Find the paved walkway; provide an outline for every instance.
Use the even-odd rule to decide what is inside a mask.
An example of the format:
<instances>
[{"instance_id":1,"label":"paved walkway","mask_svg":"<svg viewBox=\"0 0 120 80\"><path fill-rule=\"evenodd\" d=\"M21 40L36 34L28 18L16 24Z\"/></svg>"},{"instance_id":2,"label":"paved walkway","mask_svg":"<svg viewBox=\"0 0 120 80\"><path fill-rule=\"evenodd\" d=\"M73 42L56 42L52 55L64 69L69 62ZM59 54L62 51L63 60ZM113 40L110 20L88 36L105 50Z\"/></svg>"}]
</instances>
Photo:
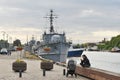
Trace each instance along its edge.
<instances>
[{"instance_id":1,"label":"paved walkway","mask_svg":"<svg viewBox=\"0 0 120 80\"><path fill-rule=\"evenodd\" d=\"M89 80L91 79L87 79L83 77L79 76L77 78L69 76L70 77L63 76L63 69L64 69L66 68L56 65L54 65L54 69L50 71L46 71L46 75L44 78L43 73L43 72L40 68L40 60L30 60L24 59L27 63L27 70L22 74L22 78L19 78L19 73L13 71L12 68L12 64L18 57L18 53L14 52L11 56L5 55L0 55L0 80Z\"/></svg>"}]
</instances>

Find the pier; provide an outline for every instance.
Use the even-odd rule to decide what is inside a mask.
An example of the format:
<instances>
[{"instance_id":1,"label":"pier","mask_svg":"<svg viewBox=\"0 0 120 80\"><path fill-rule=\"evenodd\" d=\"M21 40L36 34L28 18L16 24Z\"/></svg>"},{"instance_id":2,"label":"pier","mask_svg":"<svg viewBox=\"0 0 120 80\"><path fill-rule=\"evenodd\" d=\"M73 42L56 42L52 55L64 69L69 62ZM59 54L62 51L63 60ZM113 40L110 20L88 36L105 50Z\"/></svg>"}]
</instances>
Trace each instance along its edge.
<instances>
[{"instance_id":1,"label":"pier","mask_svg":"<svg viewBox=\"0 0 120 80\"><path fill-rule=\"evenodd\" d=\"M18 55L18 53L16 52L12 52L11 56L5 55L0 55L0 80L91 80L89 79L81 76L77 76L77 78L71 76L67 77L64 75L63 74L63 70L67 68L59 65L54 64L54 68L50 71L46 71L45 76L43 76L43 71L40 67L40 64L41 60L35 60L27 59L23 59L26 63L27 61L27 69L26 71L22 73L22 77L19 77L19 73L18 72L14 72L12 69L12 63L17 59Z\"/></svg>"},{"instance_id":2,"label":"pier","mask_svg":"<svg viewBox=\"0 0 120 80\"><path fill-rule=\"evenodd\" d=\"M88 77L94 80L120 80L120 74L112 72L99 69L94 68L90 67L92 68L83 68L79 66L77 66L76 69L76 73L80 75L82 75L86 77Z\"/></svg>"},{"instance_id":3,"label":"pier","mask_svg":"<svg viewBox=\"0 0 120 80\"><path fill-rule=\"evenodd\" d=\"M83 68L78 65L77 64L76 72L78 75L76 79L74 76L70 76L66 77L63 73L65 71L66 73L66 65L62 63L58 63L54 64L54 68L52 70L48 71L46 71L44 77L43 75L43 71L40 67L40 64L41 60L35 60L27 59L23 59L26 63L27 61L27 69L26 71L22 73L21 77L19 77L19 72L14 72L12 69L12 64L18 57L18 53L16 52L12 52L11 56L7 55L0 55L0 80L92 80L90 79L97 80L120 80L120 74L115 73L103 70L90 67L91 68Z\"/></svg>"},{"instance_id":4,"label":"pier","mask_svg":"<svg viewBox=\"0 0 120 80\"><path fill-rule=\"evenodd\" d=\"M120 73L117 73L113 72L100 69L91 67L89 68L84 68L79 65L77 65L75 72L77 74L81 76L83 76L90 79L91 80L120 80ZM55 63L60 66L66 67L66 64L61 63L57 62L59 63Z\"/></svg>"}]
</instances>

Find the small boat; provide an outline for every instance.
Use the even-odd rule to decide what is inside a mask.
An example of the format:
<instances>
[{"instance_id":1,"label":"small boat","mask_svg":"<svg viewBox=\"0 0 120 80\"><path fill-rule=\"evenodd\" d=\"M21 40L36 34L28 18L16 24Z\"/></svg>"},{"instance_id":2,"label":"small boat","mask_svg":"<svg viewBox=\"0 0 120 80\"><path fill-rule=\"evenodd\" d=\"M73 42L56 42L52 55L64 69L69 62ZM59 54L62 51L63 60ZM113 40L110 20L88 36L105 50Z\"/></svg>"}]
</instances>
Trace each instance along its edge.
<instances>
[{"instance_id":1,"label":"small boat","mask_svg":"<svg viewBox=\"0 0 120 80\"><path fill-rule=\"evenodd\" d=\"M109 51L112 52L116 52L120 53L120 50L115 50L117 51Z\"/></svg>"},{"instance_id":2,"label":"small boat","mask_svg":"<svg viewBox=\"0 0 120 80\"><path fill-rule=\"evenodd\" d=\"M84 50L85 49L70 49L69 48L67 57L80 57L82 54Z\"/></svg>"},{"instance_id":3,"label":"small boat","mask_svg":"<svg viewBox=\"0 0 120 80\"><path fill-rule=\"evenodd\" d=\"M110 52L120 52L120 49L117 47L113 47Z\"/></svg>"}]
</instances>

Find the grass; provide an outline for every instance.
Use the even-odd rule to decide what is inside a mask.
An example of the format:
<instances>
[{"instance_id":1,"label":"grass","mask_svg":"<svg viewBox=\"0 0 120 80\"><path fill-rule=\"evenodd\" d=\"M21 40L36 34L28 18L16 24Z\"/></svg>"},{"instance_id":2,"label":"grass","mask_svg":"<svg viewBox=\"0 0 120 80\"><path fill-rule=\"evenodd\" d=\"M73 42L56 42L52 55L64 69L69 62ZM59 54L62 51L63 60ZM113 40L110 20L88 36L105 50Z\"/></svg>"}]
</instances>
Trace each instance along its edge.
<instances>
[{"instance_id":1,"label":"grass","mask_svg":"<svg viewBox=\"0 0 120 80\"><path fill-rule=\"evenodd\" d=\"M51 60L47 59L38 57L38 56L27 51L24 53L24 58L29 59L37 60L41 60L43 62L54 62Z\"/></svg>"},{"instance_id":2,"label":"grass","mask_svg":"<svg viewBox=\"0 0 120 80\"><path fill-rule=\"evenodd\" d=\"M24 58L29 59L40 60L40 58L38 56L27 51L24 53Z\"/></svg>"}]
</instances>

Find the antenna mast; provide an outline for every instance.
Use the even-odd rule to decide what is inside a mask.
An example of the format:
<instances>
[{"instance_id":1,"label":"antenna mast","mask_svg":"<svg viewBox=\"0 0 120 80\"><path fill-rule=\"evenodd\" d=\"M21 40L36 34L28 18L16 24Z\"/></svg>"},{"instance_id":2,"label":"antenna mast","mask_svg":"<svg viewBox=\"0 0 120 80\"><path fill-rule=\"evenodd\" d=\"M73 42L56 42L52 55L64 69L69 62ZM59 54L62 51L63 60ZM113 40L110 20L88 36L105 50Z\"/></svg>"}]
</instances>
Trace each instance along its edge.
<instances>
[{"instance_id":1,"label":"antenna mast","mask_svg":"<svg viewBox=\"0 0 120 80\"><path fill-rule=\"evenodd\" d=\"M50 32L53 32L54 33L53 20L55 18L57 18L56 15L53 15L53 10L50 10L50 15L47 17L45 18L49 18L50 22Z\"/></svg>"}]
</instances>

